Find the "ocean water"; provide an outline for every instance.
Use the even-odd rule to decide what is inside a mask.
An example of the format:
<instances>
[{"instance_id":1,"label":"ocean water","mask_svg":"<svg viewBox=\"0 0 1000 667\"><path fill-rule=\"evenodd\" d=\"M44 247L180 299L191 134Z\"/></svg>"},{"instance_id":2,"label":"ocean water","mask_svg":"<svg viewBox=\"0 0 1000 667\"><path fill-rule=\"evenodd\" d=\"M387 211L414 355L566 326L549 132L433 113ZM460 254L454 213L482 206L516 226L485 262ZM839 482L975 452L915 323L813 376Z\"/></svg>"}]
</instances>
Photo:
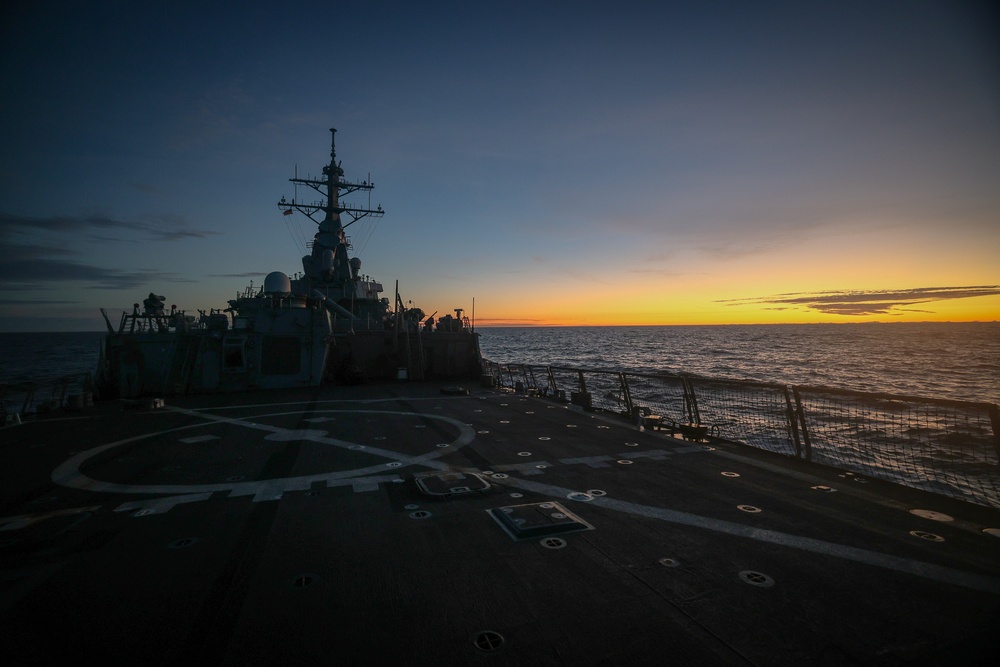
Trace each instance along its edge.
<instances>
[{"instance_id":1,"label":"ocean water","mask_svg":"<svg viewBox=\"0 0 1000 667\"><path fill-rule=\"evenodd\" d=\"M32 395L32 405L37 407L40 402L59 398L60 389L56 382L61 378L67 378L66 392L76 394L85 388L85 378L94 372L98 363L103 332L45 332L41 333L0 333L0 389L5 406L12 410L20 410L24 404L29 385L35 385L37 389Z\"/></svg>"},{"instance_id":2,"label":"ocean water","mask_svg":"<svg viewBox=\"0 0 1000 667\"><path fill-rule=\"evenodd\" d=\"M1000 403L1000 323L932 323L612 327L537 327L479 328L484 356L494 361L629 370L642 372L665 371L719 378L742 379L983 402ZM0 333L0 383L17 385L94 372L98 361L102 332L69 333Z\"/></svg>"},{"instance_id":3,"label":"ocean water","mask_svg":"<svg viewBox=\"0 0 1000 667\"><path fill-rule=\"evenodd\" d=\"M873 392L970 401L1000 403L1000 322L976 323L915 323L704 326L479 328L482 355L492 361L649 372L664 371L717 378L751 380L810 386L823 386Z\"/></svg>"},{"instance_id":4,"label":"ocean water","mask_svg":"<svg viewBox=\"0 0 1000 667\"><path fill-rule=\"evenodd\" d=\"M57 378L93 372L97 366L104 332L45 332L41 333L0 333L0 383L21 384L30 382L45 383Z\"/></svg>"}]
</instances>

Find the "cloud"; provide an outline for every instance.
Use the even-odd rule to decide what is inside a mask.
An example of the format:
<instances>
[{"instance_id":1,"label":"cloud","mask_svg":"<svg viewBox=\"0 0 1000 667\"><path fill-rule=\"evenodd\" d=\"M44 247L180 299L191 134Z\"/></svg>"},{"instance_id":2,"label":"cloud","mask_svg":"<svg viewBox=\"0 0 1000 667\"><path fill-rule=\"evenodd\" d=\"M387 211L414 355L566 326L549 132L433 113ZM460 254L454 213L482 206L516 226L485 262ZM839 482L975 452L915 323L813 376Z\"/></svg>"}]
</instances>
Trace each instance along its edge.
<instances>
[{"instance_id":1,"label":"cloud","mask_svg":"<svg viewBox=\"0 0 1000 667\"><path fill-rule=\"evenodd\" d=\"M981 286L929 287L898 290L869 291L837 290L808 293L792 293L742 299L721 300L716 302L733 306L748 305L761 305L770 310L800 308L817 311L829 315L855 316L862 315L893 315L903 312L915 312L932 313L932 310L911 308L916 305L948 300L1000 295L1000 285Z\"/></svg>"},{"instance_id":2,"label":"cloud","mask_svg":"<svg viewBox=\"0 0 1000 667\"><path fill-rule=\"evenodd\" d=\"M9 289L16 285L19 290L41 289L47 284L70 283L83 283L85 287L121 290L132 289L152 281L190 282L179 278L176 273L144 269L132 270L97 266L74 260L73 256L80 254L75 246L67 246L64 240L58 243L48 242L47 234L64 234L79 239L109 241L171 241L187 238L203 238L215 233L189 228L183 220L175 216L165 215L150 221L126 220L102 215L37 217L0 213L0 284ZM112 238L97 234L98 231L111 232ZM124 238L138 234L139 239Z\"/></svg>"},{"instance_id":3,"label":"cloud","mask_svg":"<svg viewBox=\"0 0 1000 667\"><path fill-rule=\"evenodd\" d=\"M120 290L132 289L152 281L193 282L192 280L179 278L177 273L148 270L128 271L101 267L70 261L37 258L28 260L10 260L0 258L0 285L7 285L14 282L21 284L22 288L35 289L40 287L39 283L78 282L88 283L90 287Z\"/></svg>"},{"instance_id":4,"label":"cloud","mask_svg":"<svg viewBox=\"0 0 1000 667\"><path fill-rule=\"evenodd\" d=\"M204 238L217 233L189 228L181 217L170 215L163 215L149 221L126 220L113 218L105 215L37 217L0 213L0 240L14 233L35 233L39 232L72 233L78 236L92 233L97 230L118 230L136 232L154 240L176 240L184 238Z\"/></svg>"},{"instance_id":5,"label":"cloud","mask_svg":"<svg viewBox=\"0 0 1000 667\"><path fill-rule=\"evenodd\" d=\"M22 305L25 306L52 305L77 305L78 301L58 300L34 299L27 300L21 299L12 299L0 298L0 306Z\"/></svg>"},{"instance_id":6,"label":"cloud","mask_svg":"<svg viewBox=\"0 0 1000 667\"><path fill-rule=\"evenodd\" d=\"M0 259L0 266L10 263L23 262L27 262L48 256L64 256L76 254L75 252L67 248L28 244L10 243L5 243L0 236L0 248L3 252L2 259Z\"/></svg>"}]
</instances>

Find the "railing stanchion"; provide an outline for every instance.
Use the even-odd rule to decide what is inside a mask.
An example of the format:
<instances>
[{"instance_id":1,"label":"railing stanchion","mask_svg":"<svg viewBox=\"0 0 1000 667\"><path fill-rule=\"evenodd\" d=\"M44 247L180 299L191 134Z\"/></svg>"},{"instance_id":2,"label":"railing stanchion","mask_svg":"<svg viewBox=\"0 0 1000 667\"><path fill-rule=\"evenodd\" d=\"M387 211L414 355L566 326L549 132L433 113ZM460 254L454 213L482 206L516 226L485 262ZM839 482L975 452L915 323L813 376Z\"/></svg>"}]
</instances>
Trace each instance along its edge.
<instances>
[{"instance_id":1,"label":"railing stanchion","mask_svg":"<svg viewBox=\"0 0 1000 667\"><path fill-rule=\"evenodd\" d=\"M630 418L634 417L633 410L633 405L630 392L625 373L621 372L619 375L622 396L625 409L625 414Z\"/></svg>"},{"instance_id":2,"label":"railing stanchion","mask_svg":"<svg viewBox=\"0 0 1000 667\"><path fill-rule=\"evenodd\" d=\"M802 458L803 453L799 435L798 420L795 409L793 406L788 387L782 387L782 392L784 396L786 404L786 410L785 415L787 420L789 431L794 447L797 458ZM799 398L796 398L797 403Z\"/></svg>"},{"instance_id":3,"label":"railing stanchion","mask_svg":"<svg viewBox=\"0 0 1000 667\"><path fill-rule=\"evenodd\" d=\"M797 387L792 387L796 405L796 414L798 418L801 430L805 452L805 461L812 461L812 451L810 438L802 402L801 396Z\"/></svg>"}]
</instances>

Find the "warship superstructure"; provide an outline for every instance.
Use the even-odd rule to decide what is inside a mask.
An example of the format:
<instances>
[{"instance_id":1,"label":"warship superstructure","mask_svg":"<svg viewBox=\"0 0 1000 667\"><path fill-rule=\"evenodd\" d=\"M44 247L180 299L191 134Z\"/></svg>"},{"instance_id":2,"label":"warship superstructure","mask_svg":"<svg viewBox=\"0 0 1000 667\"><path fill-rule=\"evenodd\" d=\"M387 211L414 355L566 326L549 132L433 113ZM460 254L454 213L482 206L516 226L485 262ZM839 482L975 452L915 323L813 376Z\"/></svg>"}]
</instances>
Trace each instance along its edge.
<instances>
[{"instance_id":1,"label":"warship superstructure","mask_svg":"<svg viewBox=\"0 0 1000 667\"><path fill-rule=\"evenodd\" d=\"M394 303L382 296L383 284L361 274L361 259L351 255L351 244L345 229L360 219L384 215L381 205L372 209L369 196L375 185L369 179L359 182L347 180L336 154L336 129L331 129L331 158L320 179L292 177L295 186L313 190L322 198L309 202L282 197L277 205L284 215L304 214L318 226L308 254L302 258L302 273L292 278L280 271L268 273L259 289L247 288L224 308L193 316L173 306L167 310L164 297L152 293L130 313L124 312L116 328L102 309L108 329L98 375L98 386L106 395L126 397L206 393L313 386L331 382L354 383L368 379L446 379L478 376L481 364L477 333L462 308L435 321L417 307L405 307L397 288ZM369 194L368 206L348 206L340 197L357 192Z\"/></svg>"}]
</instances>

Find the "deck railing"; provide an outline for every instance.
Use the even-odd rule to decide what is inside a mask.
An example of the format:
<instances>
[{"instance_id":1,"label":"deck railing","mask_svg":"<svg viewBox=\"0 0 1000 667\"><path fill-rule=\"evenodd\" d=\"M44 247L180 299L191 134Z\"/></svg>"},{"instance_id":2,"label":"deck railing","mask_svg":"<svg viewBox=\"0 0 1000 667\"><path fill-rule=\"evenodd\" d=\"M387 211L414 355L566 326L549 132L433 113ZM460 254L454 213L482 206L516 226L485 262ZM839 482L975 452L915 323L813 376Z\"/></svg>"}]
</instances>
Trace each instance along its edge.
<instances>
[{"instance_id":1,"label":"deck railing","mask_svg":"<svg viewBox=\"0 0 1000 667\"><path fill-rule=\"evenodd\" d=\"M78 373L40 381L32 381L20 383L0 383L0 427L20 423L22 418L34 413L50 412L62 409L78 410L93 404L92 374L88 373Z\"/></svg>"},{"instance_id":2,"label":"deck railing","mask_svg":"<svg viewBox=\"0 0 1000 667\"><path fill-rule=\"evenodd\" d=\"M617 414L645 428L661 430L677 436L703 440L718 438L841 469L862 483L871 477L1000 509L1000 408L993 404L863 392L823 387L799 386L660 373L656 374L484 361L484 372L497 386L549 396L583 408Z\"/></svg>"}]
</instances>

